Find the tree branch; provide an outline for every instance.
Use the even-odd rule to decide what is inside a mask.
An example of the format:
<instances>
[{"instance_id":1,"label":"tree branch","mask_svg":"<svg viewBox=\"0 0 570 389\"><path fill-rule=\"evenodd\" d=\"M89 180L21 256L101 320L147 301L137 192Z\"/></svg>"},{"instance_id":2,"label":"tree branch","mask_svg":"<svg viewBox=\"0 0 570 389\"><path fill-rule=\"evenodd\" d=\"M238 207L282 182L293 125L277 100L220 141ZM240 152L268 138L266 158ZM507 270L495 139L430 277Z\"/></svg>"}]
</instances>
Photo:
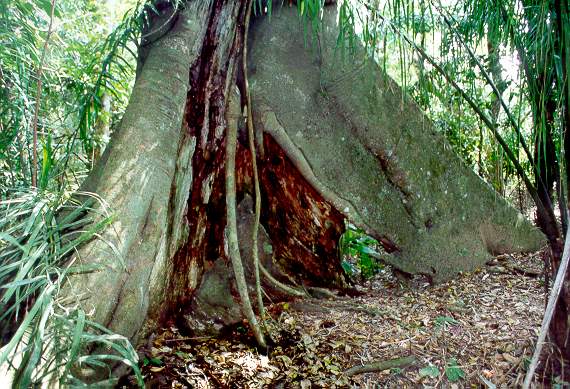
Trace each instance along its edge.
<instances>
[{"instance_id":1,"label":"tree branch","mask_svg":"<svg viewBox=\"0 0 570 389\"><path fill-rule=\"evenodd\" d=\"M356 375L371 372L378 372L394 368L402 368L407 367L412 365L416 362L416 358L413 356L408 356L389 360L379 361L364 365L359 366L355 366L345 371L344 374L350 377Z\"/></svg>"},{"instance_id":2,"label":"tree branch","mask_svg":"<svg viewBox=\"0 0 570 389\"><path fill-rule=\"evenodd\" d=\"M556 279L552 288L548 301L548 303L542 323L541 328L534 353L523 384L523 389L528 389L538 364L546 336L549 330L551 321L556 307L556 304L562 288L567 270L570 256L570 238L569 234L566 234L563 257L557 273Z\"/></svg>"}]
</instances>

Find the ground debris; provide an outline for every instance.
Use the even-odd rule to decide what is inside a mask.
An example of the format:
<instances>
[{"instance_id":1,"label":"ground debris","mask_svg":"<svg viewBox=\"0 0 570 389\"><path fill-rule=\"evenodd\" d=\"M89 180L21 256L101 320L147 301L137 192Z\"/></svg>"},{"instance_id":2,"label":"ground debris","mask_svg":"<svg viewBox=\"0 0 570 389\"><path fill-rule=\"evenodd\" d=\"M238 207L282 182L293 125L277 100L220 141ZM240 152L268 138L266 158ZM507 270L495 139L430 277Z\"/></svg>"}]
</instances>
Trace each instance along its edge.
<instances>
[{"instance_id":1,"label":"ground debris","mask_svg":"<svg viewBox=\"0 0 570 389\"><path fill-rule=\"evenodd\" d=\"M399 368L407 367L415 363L416 361L415 357L409 356L405 357L388 360L373 362L366 365L358 365L346 370L344 374L348 376L354 376L354 375L372 372L377 372Z\"/></svg>"},{"instance_id":2,"label":"ground debris","mask_svg":"<svg viewBox=\"0 0 570 389\"><path fill-rule=\"evenodd\" d=\"M404 284L388 268L357 289L363 294L355 298L338 296L322 300L306 299L267 307L271 318L266 323L272 335L268 355L258 352L246 324L229 329L227 335L219 339L183 337L175 327L166 329L155 337L141 362L148 387L189 388L259 388L266 387L299 388L372 387L376 384L386 387L461 387L476 386L515 387L522 382L544 311L543 279L510 273L492 273L485 267L445 283L433 286L418 277ZM380 361L407 357L415 360L412 365L349 376L343 373L350 368ZM542 268L541 253L528 255L511 255L508 259L509 265L538 271ZM500 257L495 262L504 263L504 258Z\"/></svg>"}]
</instances>

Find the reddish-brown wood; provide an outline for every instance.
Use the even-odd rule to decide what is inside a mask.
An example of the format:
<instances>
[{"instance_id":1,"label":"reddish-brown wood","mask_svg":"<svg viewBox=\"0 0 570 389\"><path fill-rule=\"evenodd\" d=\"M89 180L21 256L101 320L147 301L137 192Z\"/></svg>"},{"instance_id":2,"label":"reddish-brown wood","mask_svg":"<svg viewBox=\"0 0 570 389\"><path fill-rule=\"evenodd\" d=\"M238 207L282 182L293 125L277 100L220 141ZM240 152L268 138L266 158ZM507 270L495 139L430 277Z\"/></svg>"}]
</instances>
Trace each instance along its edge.
<instances>
[{"instance_id":1,"label":"reddish-brown wood","mask_svg":"<svg viewBox=\"0 0 570 389\"><path fill-rule=\"evenodd\" d=\"M225 126L225 114L227 99L226 81L228 77L233 77L233 68L239 60L239 44L235 43L229 47L220 42L219 31L223 29L220 24L231 22L222 11L221 1L213 6L208 22L208 28L199 61L190 70L190 87L187 99L182 130L188 137L194 137L196 144L192 160L192 184L187 205L186 220L180 222L187 223L189 231L187 241L178 251L173 259L173 272L169 285L169 307L163 316L188 310L195 291L199 287L202 275L219 259L226 260L223 247L226 220L224 186ZM190 268L198 269L197 283L191 279ZM233 12L240 15L242 5L235 3ZM234 34L239 33L239 25L234 28Z\"/></svg>"},{"instance_id":2,"label":"reddish-brown wood","mask_svg":"<svg viewBox=\"0 0 570 389\"><path fill-rule=\"evenodd\" d=\"M184 222L188 225L188 238L172 259L174 272L171 276L167 293L168 306L161 315L163 319L191 313L193 299L202 286L202 278L210 271L217 271L216 261L229 261L224 248L224 230L226 225L224 164L226 123L224 117L227 100L225 85L232 66L236 67L239 60L239 46L229 49L230 54L222 57L229 63L220 63L219 56L220 44L216 29L221 16L215 8L210 16L209 27L199 61L190 70L190 91L188 95L182 130L187 138L194 138L196 143L192 159L192 183ZM259 161L259 169L262 194L262 222L271 240L275 262L296 280L315 286L346 286L338 254L338 241L344 229L344 217L315 190L308 183L289 160L284 151L267 135L264 140L266 149L265 157ZM240 131L237 151L236 166L237 202L247 193L253 196L251 156L247 146L247 136L244 131ZM237 298L237 292L230 287L228 292Z\"/></svg>"},{"instance_id":3,"label":"reddish-brown wood","mask_svg":"<svg viewBox=\"0 0 570 389\"><path fill-rule=\"evenodd\" d=\"M281 148L269 135L265 135L264 140L265 153L260 165L260 177L262 192L262 221L272 241L275 257L286 270L313 285L329 285L332 283L342 287L344 281L338 250L338 241L344 230L344 217L313 188L309 184L294 166Z\"/></svg>"}]
</instances>

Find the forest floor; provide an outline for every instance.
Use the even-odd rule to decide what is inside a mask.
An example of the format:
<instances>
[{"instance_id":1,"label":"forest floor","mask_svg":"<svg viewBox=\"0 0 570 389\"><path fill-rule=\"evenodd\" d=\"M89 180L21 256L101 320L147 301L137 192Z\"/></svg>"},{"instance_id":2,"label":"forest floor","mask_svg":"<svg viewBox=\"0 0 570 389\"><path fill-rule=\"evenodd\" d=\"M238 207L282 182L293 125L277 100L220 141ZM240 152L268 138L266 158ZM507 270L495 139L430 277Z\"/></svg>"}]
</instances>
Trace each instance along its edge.
<instances>
[{"instance_id":1,"label":"forest floor","mask_svg":"<svg viewBox=\"0 0 570 389\"><path fill-rule=\"evenodd\" d=\"M328 387L457 387L516 387L522 382L538 332L544 310L544 284L541 253L516 256L502 255L482 268L448 282L433 286L419 278L403 282L386 267L371 280L356 287L361 294L357 297L342 296L318 300L308 299L276 304L268 307L273 344L265 356L253 347L253 339L243 326L237 326L221 338L184 338L175 327L166 329L152 340L151 350L144 360L143 372L148 387L195 388ZM374 362L411 356L416 360L409 366L397 367L382 371L348 376L342 372L349 368Z\"/></svg>"}]
</instances>

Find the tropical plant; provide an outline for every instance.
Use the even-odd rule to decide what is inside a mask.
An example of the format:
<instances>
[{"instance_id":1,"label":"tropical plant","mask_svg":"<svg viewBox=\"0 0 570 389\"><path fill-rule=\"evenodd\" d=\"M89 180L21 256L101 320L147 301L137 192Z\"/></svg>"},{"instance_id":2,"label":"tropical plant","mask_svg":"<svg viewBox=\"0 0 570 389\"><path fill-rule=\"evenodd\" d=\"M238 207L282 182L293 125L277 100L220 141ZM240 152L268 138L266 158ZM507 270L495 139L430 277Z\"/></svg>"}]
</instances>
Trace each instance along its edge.
<instances>
[{"instance_id":1,"label":"tropical plant","mask_svg":"<svg viewBox=\"0 0 570 389\"><path fill-rule=\"evenodd\" d=\"M11 188L33 186L42 189L69 186L77 187L85 173L94 164L94 154L102 149L108 139L96 127L107 127L117 121L126 103L133 78L137 37L141 35L149 9L141 4L127 14L106 38L111 21L104 16L103 6L91 1L72 2L67 0L30 2L18 0L13 2L3 2L0 7L0 159L3 174L0 180L0 191L5 192Z\"/></svg>"},{"instance_id":2,"label":"tropical plant","mask_svg":"<svg viewBox=\"0 0 570 389\"><path fill-rule=\"evenodd\" d=\"M568 159L570 148L570 101L568 77L570 73L570 15L566 1L514 1L510 0L480 1L476 0L444 4L437 0L404 1L400 0L376 1L355 1L343 0L340 24L348 26L339 40L349 46L355 34L368 44L372 53L380 58L395 45L400 56L400 82L407 86L411 74L416 74L418 80L415 95L423 106L431 104L432 96L461 106L470 108L471 114L486 130L479 133L479 154L484 133L491 136L493 149L497 144L511 168L521 179L537 207L537 223L550 243L552 268L555 275L562 258L562 249L568 223ZM567 317L569 298L563 296L558 302L558 306L551 328L551 335L566 360L570 360L570 347L565 341L569 331ZM506 80L497 57L497 51L515 52L520 62L517 71ZM451 91L444 95L438 83ZM555 215L557 205L560 210L560 222ZM487 56L481 54L487 45ZM517 87L525 92L516 94Z\"/></svg>"},{"instance_id":3,"label":"tropical plant","mask_svg":"<svg viewBox=\"0 0 570 389\"><path fill-rule=\"evenodd\" d=\"M104 369L103 362L123 358L133 365L136 357L128 341L103 329L67 297L65 282L73 273L95 270L72 261L69 254L110 224L110 218L88 203L67 210L70 199L65 190L77 187L96 161L106 141L106 129L119 118L130 89L135 56L143 63L149 43L181 15L181 0L140 2L104 40L76 20L101 16L94 2L40 1L31 4L20 0L0 5L0 84L0 163L3 170L0 188L9 218L1 225L4 265L1 271L8 286L2 296L2 314L18 326L1 357L6 361L14 350L22 356L16 383L27 385L51 372L69 382L74 361ZM568 116L568 89L563 89L568 72L568 38L567 7L559 1L553 4L526 4L521 9L515 1L470 2L447 5L423 0L357 1L340 0L338 49L353 54L363 41L368 55L374 56L425 107L467 161L478 166L480 174L489 177L500 191L505 175L517 173L537 203L540 226L550 239L555 261L560 259L561 233L554 214L553 186L557 182L558 199L564 210L559 162L564 138L562 118ZM225 110L234 102L227 95L236 63L242 63L242 76L247 74L246 61L239 58L241 50L246 55L247 27L252 6L256 13L271 12L271 4L258 0L246 2L214 2L196 6L195 13L209 24L203 36L191 35L204 55L196 62L182 64L177 75L190 71L193 95L187 95L187 90L175 89L178 94L159 101L143 113L136 102L153 96L143 89L135 99L134 110L149 123L122 145L137 144L136 134L163 136L154 129L171 126L177 134L181 123L190 130L175 142L168 166L160 166L160 158L132 159L133 165L146 164L153 180L165 171L171 181L156 184L174 200L161 208L165 193L143 186L150 200L137 191L138 180L118 197L129 205L141 197L142 218L129 217L129 226L145 233L146 245L172 240L169 253L158 252L170 266L204 263L202 252L213 251L223 229L213 225L223 216L235 223L234 167L237 131L225 121L239 115ZM297 4L306 43L317 41L324 0L298 0ZM522 77L504 81L496 52L512 48L520 54ZM341 243L347 250L371 261L368 244L377 244L360 235L347 235ZM202 182L204 201L186 198L191 189L184 173L191 165L196 183ZM242 100L247 101L249 138L254 162L256 160L247 78L241 83ZM225 142L209 141L210 128L233 128L232 149ZM225 168L226 208L208 202L213 188L217 191ZM165 279L172 278L173 285L187 285L181 275L163 270ZM36 186L40 193L17 195L11 189L31 186ZM171 302L187 301L186 292L173 288ZM230 232L232 261L239 253L234 232ZM202 150L192 159L192 140L200 139ZM258 329L251 307L244 306L254 330ZM170 63L152 75L166 75L175 68ZM168 113L168 123L151 121L164 111ZM167 207L169 220L152 219ZM182 237L195 239L192 247L182 246ZM363 272L372 273L373 264L360 263ZM174 255L177 249L188 250L188 258ZM73 334L70 342L61 342L61 333ZM125 247L126 252L140 253L135 245ZM188 231L181 215L193 220ZM99 346L112 352L88 353ZM526 94L515 94L519 85L524 85ZM386 53L397 53L396 66ZM481 54L485 42L489 44L486 56ZM46 362L35 368L40 355ZM78 18L64 23L70 13ZM198 107L184 113L183 107ZM76 234L83 225L88 231Z\"/></svg>"},{"instance_id":4,"label":"tropical plant","mask_svg":"<svg viewBox=\"0 0 570 389\"><path fill-rule=\"evenodd\" d=\"M63 297L61 292L69 275L97 270L101 266L85 265L80 258L70 257L82 243L98 237L98 233L111 222L112 216L106 211L107 207L95 195L83 194L88 200L80 202L65 197L43 192L28 191L12 194L9 199L0 201L0 319L3 338L7 342L0 353L0 365L7 363L15 367L13 387L25 387L42 382L51 376L66 385L74 382L72 370L78 366L101 369L107 361L121 361L133 367L138 378L142 382L136 363L138 358L128 339L113 333L91 320L75 301ZM101 351L97 353L90 353L97 346ZM119 260L115 257L110 258L111 262Z\"/></svg>"},{"instance_id":5,"label":"tropical plant","mask_svg":"<svg viewBox=\"0 0 570 389\"><path fill-rule=\"evenodd\" d=\"M71 372L79 367L103 370L102 378L110 379L110 366L122 361L132 367L140 383L142 379L137 367L137 356L129 340L93 322L76 301L63 296L69 275L97 270L106 264L87 265L75 256L78 248L87 241L100 238L99 234L112 220L106 205L93 195L79 193L70 198L69 190L77 187L108 139L102 139L98 126L111 127L123 110L133 79L136 45L152 14L159 11L151 4L137 4L107 36L109 20L104 17L101 6L91 1L72 2L64 0L35 2L17 1L0 3L0 315L2 343L6 344L0 354L0 365L7 363L14 367L14 387L25 387L53 378L65 384L80 384ZM117 254L111 261L121 261Z\"/></svg>"},{"instance_id":6,"label":"tropical plant","mask_svg":"<svg viewBox=\"0 0 570 389\"><path fill-rule=\"evenodd\" d=\"M365 279L370 278L380 271L383 267L380 254L375 249L379 244L376 240L368 236L361 230L349 224L348 227L340 239L339 244L339 248L342 261L342 267L347 274L352 277L359 275Z\"/></svg>"}]
</instances>

